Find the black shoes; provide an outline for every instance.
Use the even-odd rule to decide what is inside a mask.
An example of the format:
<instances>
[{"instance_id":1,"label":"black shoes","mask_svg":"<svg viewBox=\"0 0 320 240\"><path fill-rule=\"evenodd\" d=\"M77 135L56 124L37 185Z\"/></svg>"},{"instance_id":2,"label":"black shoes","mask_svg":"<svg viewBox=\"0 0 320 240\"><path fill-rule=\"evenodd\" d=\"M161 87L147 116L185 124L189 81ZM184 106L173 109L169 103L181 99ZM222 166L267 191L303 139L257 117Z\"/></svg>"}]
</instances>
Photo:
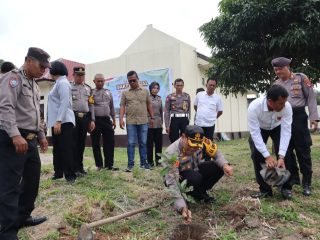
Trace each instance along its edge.
<instances>
[{"instance_id":1,"label":"black shoes","mask_svg":"<svg viewBox=\"0 0 320 240\"><path fill-rule=\"evenodd\" d=\"M55 175L50 179L55 180L62 179L64 177L62 176Z\"/></svg>"},{"instance_id":2,"label":"black shoes","mask_svg":"<svg viewBox=\"0 0 320 240\"><path fill-rule=\"evenodd\" d=\"M29 216L21 226L22 227L26 227L35 226L40 224L46 221L47 219L48 218L44 216L40 217L34 217L30 216L30 218Z\"/></svg>"},{"instance_id":3,"label":"black shoes","mask_svg":"<svg viewBox=\"0 0 320 240\"><path fill-rule=\"evenodd\" d=\"M269 191L270 192L259 192L251 194L251 197L254 198L265 198L272 197L273 195L273 193ZM283 189L282 188L281 193L284 199L289 200L291 200L293 196L292 191L289 189Z\"/></svg>"},{"instance_id":4,"label":"black shoes","mask_svg":"<svg viewBox=\"0 0 320 240\"><path fill-rule=\"evenodd\" d=\"M292 191L289 189L281 189L281 193L284 199L287 200L291 200L293 196Z\"/></svg>"},{"instance_id":5,"label":"black shoes","mask_svg":"<svg viewBox=\"0 0 320 240\"><path fill-rule=\"evenodd\" d=\"M118 171L120 169L116 167L107 167L106 169L110 171Z\"/></svg>"},{"instance_id":6,"label":"black shoes","mask_svg":"<svg viewBox=\"0 0 320 240\"><path fill-rule=\"evenodd\" d=\"M208 193L203 193L205 194L189 194L197 201L204 201L206 203L215 203L216 201L217 200L213 197L208 195Z\"/></svg>"},{"instance_id":7,"label":"black shoes","mask_svg":"<svg viewBox=\"0 0 320 240\"><path fill-rule=\"evenodd\" d=\"M80 171L75 172L75 175L78 177L83 177L87 175L87 172L83 169Z\"/></svg>"},{"instance_id":8,"label":"black shoes","mask_svg":"<svg viewBox=\"0 0 320 240\"><path fill-rule=\"evenodd\" d=\"M273 195L273 193L269 191L270 192L259 192L251 194L251 197L254 198L263 198L272 197Z\"/></svg>"},{"instance_id":9,"label":"black shoes","mask_svg":"<svg viewBox=\"0 0 320 240\"><path fill-rule=\"evenodd\" d=\"M206 203L215 203L216 201L216 199L214 197L208 195L204 196L203 202L204 201Z\"/></svg>"},{"instance_id":10,"label":"black shoes","mask_svg":"<svg viewBox=\"0 0 320 240\"><path fill-rule=\"evenodd\" d=\"M303 195L306 196L310 196L312 192L311 190L311 186L309 185L304 185L303 188Z\"/></svg>"},{"instance_id":11,"label":"black shoes","mask_svg":"<svg viewBox=\"0 0 320 240\"><path fill-rule=\"evenodd\" d=\"M66 178L67 183L73 184L74 182L75 184L76 178L77 177L70 177Z\"/></svg>"}]
</instances>

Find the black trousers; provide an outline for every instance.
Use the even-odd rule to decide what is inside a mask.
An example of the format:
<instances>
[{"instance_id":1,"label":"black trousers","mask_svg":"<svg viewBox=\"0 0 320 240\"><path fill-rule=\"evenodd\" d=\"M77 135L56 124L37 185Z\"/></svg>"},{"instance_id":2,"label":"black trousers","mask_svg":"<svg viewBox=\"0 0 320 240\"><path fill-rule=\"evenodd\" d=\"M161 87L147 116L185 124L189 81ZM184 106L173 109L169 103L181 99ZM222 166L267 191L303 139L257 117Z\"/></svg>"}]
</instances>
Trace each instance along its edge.
<instances>
[{"instance_id":1,"label":"black trousers","mask_svg":"<svg viewBox=\"0 0 320 240\"><path fill-rule=\"evenodd\" d=\"M209 139L213 141L213 137L215 128L215 125L214 125L210 127L202 127L202 128L204 132L204 136ZM205 149L203 149L203 157L206 161L210 161L211 160L209 156L206 153Z\"/></svg>"},{"instance_id":2,"label":"black trousers","mask_svg":"<svg viewBox=\"0 0 320 240\"><path fill-rule=\"evenodd\" d=\"M186 127L189 123L189 121L188 117L171 117L170 124L169 138L171 143L175 142L179 137L180 139L181 134L184 133Z\"/></svg>"},{"instance_id":3,"label":"black trousers","mask_svg":"<svg viewBox=\"0 0 320 240\"><path fill-rule=\"evenodd\" d=\"M193 191L189 194L195 197L206 193L206 191L212 188L219 180L224 174L223 170L216 165L213 161L208 161L210 162L204 162L200 164L199 165L199 171L191 170L193 169L182 171L184 172L180 172L181 180L182 181L186 179L187 179L187 186L193 186Z\"/></svg>"},{"instance_id":4,"label":"black trousers","mask_svg":"<svg viewBox=\"0 0 320 240\"><path fill-rule=\"evenodd\" d=\"M112 123L109 117L100 117L96 116L95 119L95 127L94 131L92 131L91 135L92 147L96 166L99 167L111 168L113 166L114 162L114 149L115 145L114 136L114 130L112 124ZM103 161L101 151L101 147L100 142L101 136L102 134L103 144L103 150L105 163L103 163Z\"/></svg>"},{"instance_id":5,"label":"black trousers","mask_svg":"<svg viewBox=\"0 0 320 240\"><path fill-rule=\"evenodd\" d=\"M61 126L61 132L59 135L55 135L52 127L52 135L53 153L53 157L54 175L57 177L63 177L63 174L64 175L66 179L74 178L75 176L73 157L73 129L74 127L72 123L68 122L69 123L62 123Z\"/></svg>"},{"instance_id":6,"label":"black trousers","mask_svg":"<svg viewBox=\"0 0 320 240\"><path fill-rule=\"evenodd\" d=\"M28 141L28 150L26 154L17 154L11 139L5 131L0 130L0 240L16 240L19 227L31 214L34 208L34 204L38 191L39 185L41 164L37 146L37 140Z\"/></svg>"},{"instance_id":7,"label":"black trousers","mask_svg":"<svg viewBox=\"0 0 320 240\"><path fill-rule=\"evenodd\" d=\"M73 149L74 149L73 155L74 159L74 162L75 172L81 172L84 170L83 167L83 157L85 146L87 134L88 127L91 115L90 114L92 113L88 112L83 118L78 117L75 113L75 119L76 125L73 131L74 143Z\"/></svg>"},{"instance_id":8,"label":"black trousers","mask_svg":"<svg viewBox=\"0 0 320 240\"><path fill-rule=\"evenodd\" d=\"M312 142L310 132L308 126L308 117L305 111L304 107L300 108L293 108L292 134L290 144L288 150L292 157L292 165L293 163L292 175L298 176L298 169L296 161L296 156L300 167L300 171L303 175L302 184L311 186L311 180L313 171L312 171L311 148ZM294 153L295 150L295 155Z\"/></svg>"},{"instance_id":9,"label":"black trousers","mask_svg":"<svg viewBox=\"0 0 320 240\"><path fill-rule=\"evenodd\" d=\"M262 169L261 164L261 163L265 163L265 159L261 153L257 150L251 137L250 135L249 140L249 144L251 151L251 157L253 161L256 179L257 183L259 184L259 188L261 192L272 192L272 190L271 186L266 183L263 179L260 173L261 169ZM275 151L277 158L278 158L279 147L280 143L280 130L281 130L280 126L279 126L271 130L268 130L260 129L262 138L265 144L267 142L270 136L273 142ZM284 161L285 161L285 165L287 170L292 171L292 160L290 156L287 151ZM284 189L292 189L292 187L290 183L290 178L283 186Z\"/></svg>"},{"instance_id":10,"label":"black trousers","mask_svg":"<svg viewBox=\"0 0 320 240\"><path fill-rule=\"evenodd\" d=\"M161 153L162 153L162 143L163 145L162 138L162 128L148 128L147 143L147 159L148 163L152 166L154 166L153 155L153 146L155 146L154 156L155 162L156 165L160 165L159 160L161 157L156 154Z\"/></svg>"}]
</instances>

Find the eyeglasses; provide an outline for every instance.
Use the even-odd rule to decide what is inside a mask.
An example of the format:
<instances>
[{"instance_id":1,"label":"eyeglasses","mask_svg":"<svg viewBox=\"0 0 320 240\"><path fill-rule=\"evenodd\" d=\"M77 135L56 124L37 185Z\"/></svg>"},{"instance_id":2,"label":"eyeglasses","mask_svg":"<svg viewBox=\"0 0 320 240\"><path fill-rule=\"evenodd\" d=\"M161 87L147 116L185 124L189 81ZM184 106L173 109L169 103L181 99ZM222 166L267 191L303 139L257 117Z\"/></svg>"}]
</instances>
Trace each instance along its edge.
<instances>
[{"instance_id":1,"label":"eyeglasses","mask_svg":"<svg viewBox=\"0 0 320 240\"><path fill-rule=\"evenodd\" d=\"M131 80L127 81L131 84L131 83L135 83L137 81L135 80Z\"/></svg>"}]
</instances>

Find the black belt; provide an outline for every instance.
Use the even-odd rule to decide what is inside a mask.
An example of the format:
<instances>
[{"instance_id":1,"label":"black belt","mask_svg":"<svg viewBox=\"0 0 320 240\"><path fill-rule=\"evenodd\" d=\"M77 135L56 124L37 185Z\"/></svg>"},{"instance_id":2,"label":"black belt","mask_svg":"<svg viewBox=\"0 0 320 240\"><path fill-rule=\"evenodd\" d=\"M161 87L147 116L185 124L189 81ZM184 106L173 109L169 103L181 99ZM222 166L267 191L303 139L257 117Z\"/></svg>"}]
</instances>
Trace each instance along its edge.
<instances>
[{"instance_id":1,"label":"black belt","mask_svg":"<svg viewBox=\"0 0 320 240\"><path fill-rule=\"evenodd\" d=\"M294 107L292 108L293 114L298 114L305 113L305 107Z\"/></svg>"},{"instance_id":2,"label":"black belt","mask_svg":"<svg viewBox=\"0 0 320 240\"><path fill-rule=\"evenodd\" d=\"M110 117L108 116L95 116L96 119L100 119L98 118L103 119L110 119Z\"/></svg>"},{"instance_id":3,"label":"black belt","mask_svg":"<svg viewBox=\"0 0 320 240\"><path fill-rule=\"evenodd\" d=\"M37 138L38 133L39 132L25 129L20 129L20 128L18 129L22 137L26 139L27 141L31 141Z\"/></svg>"}]
</instances>

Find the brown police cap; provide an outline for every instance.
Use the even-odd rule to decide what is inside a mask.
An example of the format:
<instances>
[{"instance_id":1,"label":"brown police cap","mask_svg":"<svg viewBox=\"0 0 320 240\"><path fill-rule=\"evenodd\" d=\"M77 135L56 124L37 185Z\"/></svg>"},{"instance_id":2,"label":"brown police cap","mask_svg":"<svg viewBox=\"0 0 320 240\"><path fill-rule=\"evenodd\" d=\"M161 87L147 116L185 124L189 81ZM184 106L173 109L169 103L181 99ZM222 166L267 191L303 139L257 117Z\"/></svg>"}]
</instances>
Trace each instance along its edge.
<instances>
[{"instance_id":1,"label":"brown police cap","mask_svg":"<svg viewBox=\"0 0 320 240\"><path fill-rule=\"evenodd\" d=\"M39 48L34 47L30 47L28 50L27 57L31 57L39 61L41 66L48 68L52 67L51 66L49 60L50 62L50 55L46 52L43 50Z\"/></svg>"},{"instance_id":2,"label":"brown police cap","mask_svg":"<svg viewBox=\"0 0 320 240\"><path fill-rule=\"evenodd\" d=\"M85 68L83 67L74 67L73 70L74 74L81 75L85 75Z\"/></svg>"},{"instance_id":3,"label":"brown police cap","mask_svg":"<svg viewBox=\"0 0 320 240\"><path fill-rule=\"evenodd\" d=\"M291 60L287 58L283 57L279 57L274 59L271 61L272 66L275 67L280 67L289 66L291 62Z\"/></svg>"},{"instance_id":4,"label":"brown police cap","mask_svg":"<svg viewBox=\"0 0 320 240\"><path fill-rule=\"evenodd\" d=\"M189 146L194 147L202 147L203 142L204 138L204 132L202 128L198 126L194 125L188 125L187 127L186 125L185 133L188 139L188 142Z\"/></svg>"}]
</instances>

